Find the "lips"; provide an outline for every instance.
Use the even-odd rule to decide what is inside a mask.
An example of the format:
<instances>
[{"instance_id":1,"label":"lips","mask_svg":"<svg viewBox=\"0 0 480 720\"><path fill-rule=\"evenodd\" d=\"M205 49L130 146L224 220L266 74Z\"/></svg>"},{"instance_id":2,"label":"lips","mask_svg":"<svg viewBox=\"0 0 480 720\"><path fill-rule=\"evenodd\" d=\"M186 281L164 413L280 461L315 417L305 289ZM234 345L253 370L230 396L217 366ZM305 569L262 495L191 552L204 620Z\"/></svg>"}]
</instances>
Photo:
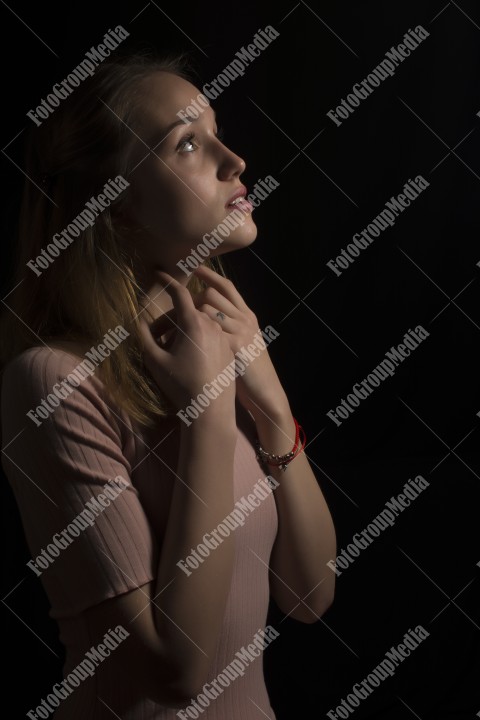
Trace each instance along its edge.
<instances>
[{"instance_id":1,"label":"lips","mask_svg":"<svg viewBox=\"0 0 480 720\"><path fill-rule=\"evenodd\" d=\"M247 190L245 186L240 186L233 194L227 202L225 207L234 207L242 201L245 197L247 193Z\"/></svg>"}]
</instances>

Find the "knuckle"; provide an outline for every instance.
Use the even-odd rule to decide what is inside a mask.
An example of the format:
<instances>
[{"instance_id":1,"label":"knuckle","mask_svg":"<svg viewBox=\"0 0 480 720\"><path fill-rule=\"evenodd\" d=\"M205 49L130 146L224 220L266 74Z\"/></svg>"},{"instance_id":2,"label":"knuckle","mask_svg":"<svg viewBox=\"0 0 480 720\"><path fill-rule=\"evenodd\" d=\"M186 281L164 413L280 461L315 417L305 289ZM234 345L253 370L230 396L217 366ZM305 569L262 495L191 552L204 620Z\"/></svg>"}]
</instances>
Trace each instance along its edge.
<instances>
[{"instance_id":1,"label":"knuckle","mask_svg":"<svg viewBox=\"0 0 480 720\"><path fill-rule=\"evenodd\" d=\"M189 319L188 328L185 326L187 333L198 332L201 328L201 323L202 317L198 313L194 315L193 316L193 317Z\"/></svg>"},{"instance_id":2,"label":"knuckle","mask_svg":"<svg viewBox=\"0 0 480 720\"><path fill-rule=\"evenodd\" d=\"M191 296L191 294L187 287L183 287L185 286L179 284L175 289L176 294L177 292L177 296L179 299L188 300Z\"/></svg>"}]
</instances>

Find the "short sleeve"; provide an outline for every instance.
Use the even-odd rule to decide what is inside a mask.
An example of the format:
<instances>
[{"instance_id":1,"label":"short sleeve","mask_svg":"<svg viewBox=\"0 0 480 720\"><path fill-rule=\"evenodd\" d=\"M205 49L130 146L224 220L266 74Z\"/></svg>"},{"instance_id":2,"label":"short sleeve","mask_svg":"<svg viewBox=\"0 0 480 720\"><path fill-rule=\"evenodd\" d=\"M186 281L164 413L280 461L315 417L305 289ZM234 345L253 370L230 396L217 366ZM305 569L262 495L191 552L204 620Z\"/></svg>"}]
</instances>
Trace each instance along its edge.
<instances>
[{"instance_id":1,"label":"short sleeve","mask_svg":"<svg viewBox=\"0 0 480 720\"><path fill-rule=\"evenodd\" d=\"M136 489L130 480L131 464L124 453L129 421L109 399L102 382L95 376L87 376L77 387L63 382L81 361L78 357L62 350L43 348L29 348L6 366L2 383L2 463L19 509L32 561L25 571L40 577L50 601L52 618L72 617L103 601L141 586L155 578L158 553L154 536Z\"/></svg>"}]
</instances>

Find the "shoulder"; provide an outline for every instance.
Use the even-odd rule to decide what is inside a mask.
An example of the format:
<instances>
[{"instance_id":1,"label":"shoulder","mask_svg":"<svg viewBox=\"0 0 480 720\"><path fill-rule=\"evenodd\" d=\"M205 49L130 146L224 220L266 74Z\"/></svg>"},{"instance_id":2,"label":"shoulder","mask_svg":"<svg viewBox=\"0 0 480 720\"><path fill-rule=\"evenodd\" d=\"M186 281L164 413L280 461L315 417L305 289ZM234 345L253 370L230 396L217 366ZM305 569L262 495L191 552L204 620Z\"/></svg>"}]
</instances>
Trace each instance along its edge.
<instances>
[{"instance_id":1,"label":"shoulder","mask_svg":"<svg viewBox=\"0 0 480 720\"><path fill-rule=\"evenodd\" d=\"M81 362L82 357L78 350L63 344L61 346L56 344L47 346L33 346L21 352L8 362L2 374L4 385L17 379L30 383L35 383L46 377L60 375L64 372L68 372Z\"/></svg>"},{"instance_id":2,"label":"shoulder","mask_svg":"<svg viewBox=\"0 0 480 720\"><path fill-rule=\"evenodd\" d=\"M18 399L51 393L54 386L61 385L73 389L75 385L75 379L87 381L91 376L88 372L81 373L84 377L80 379L81 366L84 359L77 348L54 344L47 346L35 346L27 349L15 356L6 366L2 374L2 395L10 396L15 395Z\"/></svg>"},{"instance_id":3,"label":"shoulder","mask_svg":"<svg viewBox=\"0 0 480 720\"><path fill-rule=\"evenodd\" d=\"M92 417L101 415L110 419L121 412L116 404L111 400L94 364L86 360L80 346L73 343L57 342L48 346L35 346L21 352L5 366L2 376L1 396L3 417L23 419L26 415L37 424L37 413L44 419L53 415L54 410L61 404L63 410L60 415L66 413Z\"/></svg>"}]
</instances>

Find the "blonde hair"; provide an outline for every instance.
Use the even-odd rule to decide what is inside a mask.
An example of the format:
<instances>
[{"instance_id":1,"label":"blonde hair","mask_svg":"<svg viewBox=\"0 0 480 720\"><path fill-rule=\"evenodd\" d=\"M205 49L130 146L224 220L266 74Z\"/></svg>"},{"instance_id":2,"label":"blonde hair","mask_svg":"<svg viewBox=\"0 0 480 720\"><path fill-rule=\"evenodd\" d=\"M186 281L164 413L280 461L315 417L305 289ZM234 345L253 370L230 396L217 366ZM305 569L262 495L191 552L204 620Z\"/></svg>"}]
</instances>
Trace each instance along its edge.
<instances>
[{"instance_id":1,"label":"blonde hair","mask_svg":"<svg viewBox=\"0 0 480 720\"><path fill-rule=\"evenodd\" d=\"M101 192L107 180L119 176L128 178L130 153L135 137L129 128L135 128L135 120L141 100L141 82L160 69L188 79L186 57L177 56L160 60L142 56L105 62L83 83L38 127L32 126L26 143L25 172L39 187L26 179L21 205L12 291L6 301L9 307L3 311L0 321L2 340L0 347L0 362L2 370L9 361L27 348L59 340L68 340L80 343L87 349L101 341L107 331L121 324L130 334L99 366L97 371L111 396L130 416L142 424L151 426L169 413L169 405L143 364L141 339L136 319L142 307L139 302L142 295L132 269L132 260L122 242L122 225L117 211L120 204L116 200L98 215L93 225L87 226L38 277L26 264L37 256L85 207L85 203ZM188 285L190 292L197 292L204 286L193 275ZM224 274L221 264L216 258L206 263Z\"/></svg>"}]
</instances>

